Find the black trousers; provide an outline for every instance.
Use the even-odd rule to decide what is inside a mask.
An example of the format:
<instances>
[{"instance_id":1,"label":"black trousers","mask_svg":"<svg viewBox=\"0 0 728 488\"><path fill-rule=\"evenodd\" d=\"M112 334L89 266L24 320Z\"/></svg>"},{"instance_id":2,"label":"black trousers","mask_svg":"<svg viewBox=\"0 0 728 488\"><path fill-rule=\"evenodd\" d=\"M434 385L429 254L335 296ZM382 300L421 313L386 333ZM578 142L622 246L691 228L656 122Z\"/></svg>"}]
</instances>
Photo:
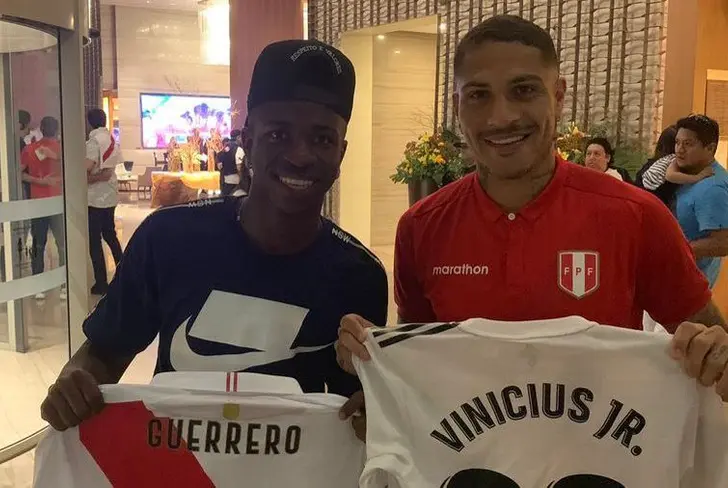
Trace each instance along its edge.
<instances>
[{"instance_id":1,"label":"black trousers","mask_svg":"<svg viewBox=\"0 0 728 488\"><path fill-rule=\"evenodd\" d=\"M64 220L63 215L52 215L54 216L43 217L32 219L31 224L32 247L31 264L32 274L36 275L44 272L44 258L49 229L52 233L56 242L59 256L59 266L65 265L66 254L65 249Z\"/></svg>"},{"instance_id":2,"label":"black trousers","mask_svg":"<svg viewBox=\"0 0 728 488\"><path fill-rule=\"evenodd\" d=\"M123 254L120 243L116 234L114 214L115 214L115 207L101 208L89 207L88 219L89 223L89 247L96 287L105 287L108 283L107 271L102 244L102 237L111 250L115 262L117 266L121 260Z\"/></svg>"},{"instance_id":3,"label":"black trousers","mask_svg":"<svg viewBox=\"0 0 728 488\"><path fill-rule=\"evenodd\" d=\"M223 181L221 188L221 196L228 196L232 194L238 186L237 184L232 184L224 183Z\"/></svg>"}]
</instances>

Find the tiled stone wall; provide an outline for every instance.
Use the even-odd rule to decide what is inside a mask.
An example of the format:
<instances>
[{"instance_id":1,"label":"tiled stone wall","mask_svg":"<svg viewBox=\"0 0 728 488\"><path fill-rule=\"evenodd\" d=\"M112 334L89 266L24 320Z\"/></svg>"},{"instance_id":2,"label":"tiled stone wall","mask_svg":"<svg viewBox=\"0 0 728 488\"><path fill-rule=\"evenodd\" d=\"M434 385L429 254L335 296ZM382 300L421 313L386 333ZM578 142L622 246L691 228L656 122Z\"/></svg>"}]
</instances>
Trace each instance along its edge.
<instances>
[{"instance_id":1,"label":"tiled stone wall","mask_svg":"<svg viewBox=\"0 0 728 488\"><path fill-rule=\"evenodd\" d=\"M562 73L569 85L564 118L585 125L612 122L618 130L617 136L637 136L649 140L659 128L661 111L665 29L667 0L341 0L311 0L309 4L310 36L338 46L342 32L438 14L446 27L440 39L439 94L438 121L450 126L454 123L451 101L452 89L452 59L456 44L472 26L480 20L495 14L516 14L533 20L551 33L560 55Z\"/></svg>"},{"instance_id":2,"label":"tiled stone wall","mask_svg":"<svg viewBox=\"0 0 728 488\"><path fill-rule=\"evenodd\" d=\"M439 52L437 122L451 127L456 125L451 102L453 89L452 62L456 44L477 22L492 15L507 13L529 18L549 31L555 42L561 61L561 70L569 85L563 117L564 121L576 121L582 128L608 123L613 129L616 143L625 138L638 138L645 142L654 140L661 126L665 38L668 0L309 0L309 36L338 46L343 32L437 14L446 28L440 35ZM326 214L336 218L336 189L327 203Z\"/></svg>"}]
</instances>

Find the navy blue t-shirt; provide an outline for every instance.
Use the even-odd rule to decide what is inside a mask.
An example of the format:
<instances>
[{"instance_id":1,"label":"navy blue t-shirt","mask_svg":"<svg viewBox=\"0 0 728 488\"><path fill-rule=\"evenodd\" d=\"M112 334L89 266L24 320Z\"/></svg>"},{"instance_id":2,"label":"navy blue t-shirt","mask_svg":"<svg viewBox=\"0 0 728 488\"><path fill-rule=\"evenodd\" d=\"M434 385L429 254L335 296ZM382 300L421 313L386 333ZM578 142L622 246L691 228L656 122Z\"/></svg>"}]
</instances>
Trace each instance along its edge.
<instances>
[{"instance_id":1,"label":"navy blue t-shirt","mask_svg":"<svg viewBox=\"0 0 728 488\"><path fill-rule=\"evenodd\" d=\"M159 346L156 373L171 371L246 371L294 377L305 392L322 392L326 383L330 392L348 396L360 388L358 380L340 369L336 361L334 347L340 321L345 314L356 313L379 325L386 323L388 299L387 277L380 261L357 240L326 219L316 242L297 255L267 255L251 242L238 221L239 198L206 200L159 210L148 217L135 232L105 296L84 323L83 331L94 346L119 356L133 355L145 350L159 334Z\"/></svg>"}]
</instances>

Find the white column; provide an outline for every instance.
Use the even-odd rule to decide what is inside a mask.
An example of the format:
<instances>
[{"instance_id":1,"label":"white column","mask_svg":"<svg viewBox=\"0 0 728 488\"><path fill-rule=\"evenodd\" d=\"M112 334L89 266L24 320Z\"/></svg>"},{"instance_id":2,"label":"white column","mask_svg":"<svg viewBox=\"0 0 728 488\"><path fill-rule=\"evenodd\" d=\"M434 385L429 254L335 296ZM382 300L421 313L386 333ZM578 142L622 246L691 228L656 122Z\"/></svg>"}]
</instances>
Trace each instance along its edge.
<instances>
[{"instance_id":1,"label":"white column","mask_svg":"<svg viewBox=\"0 0 728 488\"><path fill-rule=\"evenodd\" d=\"M74 31L61 31L59 42L62 98L61 102L64 161L64 179L66 234L67 238L68 300L70 337L69 344L71 355L75 352L85 340L81 327L89 311L88 256L88 228L87 185L85 165L85 121L83 91L83 32L80 28L86 22L79 22L79 28ZM75 5L74 19L84 19L86 15L86 1L78 0Z\"/></svg>"}]
</instances>

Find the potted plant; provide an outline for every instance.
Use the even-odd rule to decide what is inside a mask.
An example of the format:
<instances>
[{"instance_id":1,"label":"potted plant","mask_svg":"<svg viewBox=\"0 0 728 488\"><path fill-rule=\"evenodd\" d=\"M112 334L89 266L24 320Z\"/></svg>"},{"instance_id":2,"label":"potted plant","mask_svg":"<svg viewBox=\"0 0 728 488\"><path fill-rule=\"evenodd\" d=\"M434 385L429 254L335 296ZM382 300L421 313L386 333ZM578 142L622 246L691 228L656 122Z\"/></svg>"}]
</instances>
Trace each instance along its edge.
<instances>
[{"instance_id":1,"label":"potted plant","mask_svg":"<svg viewBox=\"0 0 728 488\"><path fill-rule=\"evenodd\" d=\"M460 148L461 144L457 134L448 129L443 128L438 130L433 134L425 133L418 140L408 142L405 148L403 158L396 168L395 173L390 177L394 183L408 184L410 206L449 183L462 177L467 171Z\"/></svg>"}]
</instances>

